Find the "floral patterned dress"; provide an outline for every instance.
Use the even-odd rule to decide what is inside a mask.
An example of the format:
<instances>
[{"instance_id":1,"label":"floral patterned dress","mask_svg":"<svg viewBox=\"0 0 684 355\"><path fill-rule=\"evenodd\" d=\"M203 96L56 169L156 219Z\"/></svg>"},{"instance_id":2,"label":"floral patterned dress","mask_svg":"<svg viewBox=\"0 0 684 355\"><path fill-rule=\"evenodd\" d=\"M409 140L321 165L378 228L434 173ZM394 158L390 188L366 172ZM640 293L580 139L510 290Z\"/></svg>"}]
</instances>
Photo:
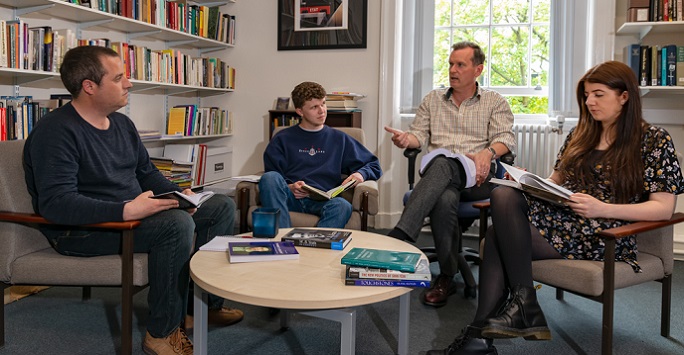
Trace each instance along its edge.
<instances>
[{"instance_id":1,"label":"floral patterned dress","mask_svg":"<svg viewBox=\"0 0 684 355\"><path fill-rule=\"evenodd\" d=\"M567 259L594 260L601 261L604 257L605 243L596 233L602 230L617 227L629 223L628 221L600 218L585 218L576 214L568 207L555 205L533 197L528 197L529 210L528 215L530 221L556 250ZM684 183L672 140L667 131L656 126L648 126L644 133L642 153L644 168L644 193L630 198L630 203L646 201L650 192L667 192L678 194L684 192ZM588 186L582 186L571 172L562 186L572 191L584 193L592 196L603 202L610 202L613 193L606 167L602 164L603 152L596 150L589 158L593 165L592 174L599 183ZM641 271L637 261L637 248L635 235L618 239L616 246L616 260L626 262L632 266L635 272ZM573 132L571 131L559 152L556 169Z\"/></svg>"}]
</instances>

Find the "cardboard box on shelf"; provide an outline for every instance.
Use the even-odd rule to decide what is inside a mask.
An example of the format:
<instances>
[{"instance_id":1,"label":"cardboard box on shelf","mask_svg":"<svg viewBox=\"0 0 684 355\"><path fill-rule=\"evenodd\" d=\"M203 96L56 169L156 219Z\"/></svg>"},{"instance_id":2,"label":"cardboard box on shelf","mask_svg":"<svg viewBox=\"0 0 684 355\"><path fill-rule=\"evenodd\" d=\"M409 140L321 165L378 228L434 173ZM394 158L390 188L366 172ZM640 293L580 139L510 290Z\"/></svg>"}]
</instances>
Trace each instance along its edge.
<instances>
[{"instance_id":1,"label":"cardboard box on shelf","mask_svg":"<svg viewBox=\"0 0 684 355\"><path fill-rule=\"evenodd\" d=\"M208 183L212 181L230 177L231 173L232 155L232 150L230 147L222 146L209 146L207 149L207 154L205 176L204 183Z\"/></svg>"}]
</instances>

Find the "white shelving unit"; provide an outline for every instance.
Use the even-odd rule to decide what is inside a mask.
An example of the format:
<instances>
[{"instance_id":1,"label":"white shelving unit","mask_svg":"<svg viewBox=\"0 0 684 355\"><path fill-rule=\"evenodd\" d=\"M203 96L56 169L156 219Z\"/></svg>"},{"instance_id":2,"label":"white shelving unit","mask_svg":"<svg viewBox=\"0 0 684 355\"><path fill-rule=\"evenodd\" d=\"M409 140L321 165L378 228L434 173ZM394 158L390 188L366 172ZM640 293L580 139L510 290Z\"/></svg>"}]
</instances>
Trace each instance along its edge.
<instances>
[{"instance_id":1,"label":"white shelving unit","mask_svg":"<svg viewBox=\"0 0 684 355\"><path fill-rule=\"evenodd\" d=\"M5 20L17 19L27 17L43 19L59 19L69 24L79 38L83 38L81 34L85 30L108 33L119 36L125 36L126 42L133 43L139 42L148 43L152 42L165 49L178 49L185 52L192 51L202 57L209 53L234 48L231 44L144 22L57 0L0 0L0 15ZM201 105L202 98L227 94L234 90L225 88L215 88L138 80L132 79L133 88L129 91L134 95L160 95L164 96L162 110L153 110L160 115L153 117L144 117L144 120L157 122L153 125L161 128L164 124L170 104L167 97L179 97L184 103ZM20 89L30 91L31 88L57 90L64 90L59 73L53 72L8 68L0 68L0 86L12 86L14 94L18 95ZM227 144L226 138L232 136L232 132L228 134L182 137L167 137L160 139L143 140L145 144L152 148L162 146L167 143L211 143L217 145ZM206 6L222 6L235 1L193 0L194 3ZM131 115L131 102L126 109L126 114Z\"/></svg>"}]
</instances>

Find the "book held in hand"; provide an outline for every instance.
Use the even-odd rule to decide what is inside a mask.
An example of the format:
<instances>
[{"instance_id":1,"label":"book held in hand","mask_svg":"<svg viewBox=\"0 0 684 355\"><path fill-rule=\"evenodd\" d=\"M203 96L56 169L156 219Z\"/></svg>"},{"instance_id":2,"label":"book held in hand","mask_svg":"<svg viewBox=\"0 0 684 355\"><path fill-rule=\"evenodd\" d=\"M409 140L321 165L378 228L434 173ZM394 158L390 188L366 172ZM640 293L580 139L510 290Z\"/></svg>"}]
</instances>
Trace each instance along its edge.
<instances>
[{"instance_id":1,"label":"book held in hand","mask_svg":"<svg viewBox=\"0 0 684 355\"><path fill-rule=\"evenodd\" d=\"M489 182L519 189L531 196L559 205L566 205L573 202L569 199L573 192L558 185L547 179L544 179L532 173L517 168L505 163L501 163L509 175L514 180L509 180L493 178Z\"/></svg>"},{"instance_id":2,"label":"book held in hand","mask_svg":"<svg viewBox=\"0 0 684 355\"><path fill-rule=\"evenodd\" d=\"M213 191L208 191L198 192L193 195L186 195L181 192L177 191L173 191L164 193L153 196L151 198L160 199L173 199L179 201L179 209L184 209L199 208L201 204L210 198L214 193Z\"/></svg>"},{"instance_id":3,"label":"book held in hand","mask_svg":"<svg viewBox=\"0 0 684 355\"><path fill-rule=\"evenodd\" d=\"M310 229L302 229L298 228L291 231L280 239L284 241L292 241L297 246L311 247L338 250L343 250L351 240L351 232L346 231L334 230Z\"/></svg>"},{"instance_id":4,"label":"book held in hand","mask_svg":"<svg viewBox=\"0 0 684 355\"><path fill-rule=\"evenodd\" d=\"M476 181L476 175L477 173L474 161L463 154L459 153L454 153L444 148L438 148L426 154L422 157L419 172L422 175L429 166L433 159L442 155L446 157L458 160L464 168L466 175L466 184L465 188L469 188L475 185Z\"/></svg>"},{"instance_id":5,"label":"book held in hand","mask_svg":"<svg viewBox=\"0 0 684 355\"><path fill-rule=\"evenodd\" d=\"M415 272L420 259L421 259L421 254L413 252L407 252L365 248L353 248L341 258L341 263L346 265L363 266L378 268L383 268L407 272Z\"/></svg>"},{"instance_id":6,"label":"book held in hand","mask_svg":"<svg viewBox=\"0 0 684 355\"><path fill-rule=\"evenodd\" d=\"M309 185L304 184L301 188L309 193L309 197L315 200L323 201L330 200L345 191L352 187L356 180L351 179L346 183L336 187L327 191L323 191L319 189Z\"/></svg>"},{"instance_id":7,"label":"book held in hand","mask_svg":"<svg viewBox=\"0 0 684 355\"><path fill-rule=\"evenodd\" d=\"M299 258L299 254L292 242L288 241L266 241L244 242L234 242L230 241L228 245L229 259L230 263L269 261L280 260L291 260Z\"/></svg>"},{"instance_id":8,"label":"book held in hand","mask_svg":"<svg viewBox=\"0 0 684 355\"><path fill-rule=\"evenodd\" d=\"M376 268L346 265L346 279L357 279L394 280L402 280L431 281L432 275L429 267L429 263L427 259L421 258L414 273L404 272L383 268Z\"/></svg>"}]
</instances>

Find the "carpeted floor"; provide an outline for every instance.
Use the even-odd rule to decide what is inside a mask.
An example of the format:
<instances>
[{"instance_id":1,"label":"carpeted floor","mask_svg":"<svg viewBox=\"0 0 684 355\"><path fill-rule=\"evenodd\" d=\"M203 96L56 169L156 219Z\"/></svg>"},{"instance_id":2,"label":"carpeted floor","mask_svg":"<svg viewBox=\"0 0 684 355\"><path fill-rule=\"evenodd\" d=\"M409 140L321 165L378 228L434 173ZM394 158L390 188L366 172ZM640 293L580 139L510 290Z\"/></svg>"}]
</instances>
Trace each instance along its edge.
<instances>
[{"instance_id":1,"label":"carpeted floor","mask_svg":"<svg viewBox=\"0 0 684 355\"><path fill-rule=\"evenodd\" d=\"M120 311L118 289L94 288L92 300L85 302L80 301L80 288L54 287L6 306L6 344L0 354L114 354L118 349L119 340L118 315ZM226 302L245 311L246 317L241 323L225 328L209 328L209 354L339 354L339 323L295 314L288 330L280 329L279 317L268 309ZM614 344L614 354L669 354L684 353L684 302L680 295L684 294L684 262L675 262L671 338L660 337L660 284L652 283L618 291L616 298ZM550 341L529 342L522 339L504 340L495 342L500 354L596 354L600 352L601 328L601 304L568 294L564 302L555 300L555 289L542 286L539 297L554 338ZM463 298L462 287L443 308L428 307L419 302L420 289L412 292L410 323L410 354L422 354L428 349L445 347L473 317L477 300ZM398 299L358 308L356 354L391 354L396 353L397 315ZM146 290L136 295L134 326L134 354L142 354L140 345L145 333L145 323L147 315ZM429 243L430 236L422 236L418 244ZM466 245L474 243L473 239L466 239ZM432 272L438 272L434 263Z\"/></svg>"}]
</instances>

